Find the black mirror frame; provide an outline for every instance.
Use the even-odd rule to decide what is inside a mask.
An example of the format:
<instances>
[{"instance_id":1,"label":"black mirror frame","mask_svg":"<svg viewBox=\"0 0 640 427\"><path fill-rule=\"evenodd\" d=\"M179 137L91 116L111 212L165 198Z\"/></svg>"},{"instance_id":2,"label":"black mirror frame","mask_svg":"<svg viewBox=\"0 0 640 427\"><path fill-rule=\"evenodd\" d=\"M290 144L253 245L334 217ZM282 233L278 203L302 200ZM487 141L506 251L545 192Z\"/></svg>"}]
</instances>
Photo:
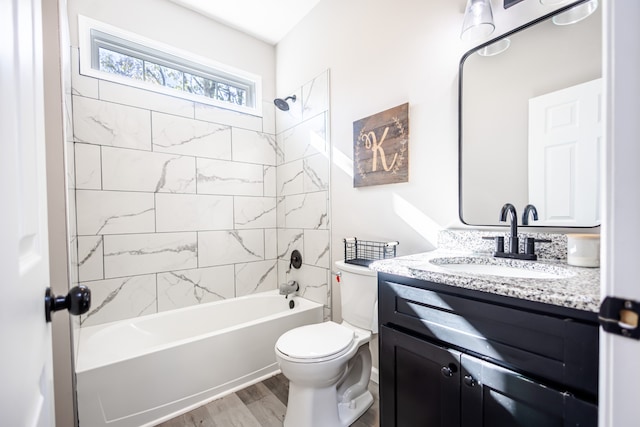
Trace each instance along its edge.
<instances>
[{"instance_id":1,"label":"black mirror frame","mask_svg":"<svg viewBox=\"0 0 640 427\"><path fill-rule=\"evenodd\" d=\"M508 37L527 28L531 27L554 16L572 8L582 3L585 3L591 0L578 0L531 21L475 47L464 54L460 60L458 76L458 216L461 223L468 226L481 227L496 226L492 225L470 224L464 221L462 213L462 168L463 164L462 157L462 102L463 96L462 92L463 82L463 67L467 58L476 52L496 42L501 39ZM600 227L600 225L590 226L569 226L565 227L561 226L547 226L525 225L525 227L538 227L562 229L592 229Z\"/></svg>"}]
</instances>

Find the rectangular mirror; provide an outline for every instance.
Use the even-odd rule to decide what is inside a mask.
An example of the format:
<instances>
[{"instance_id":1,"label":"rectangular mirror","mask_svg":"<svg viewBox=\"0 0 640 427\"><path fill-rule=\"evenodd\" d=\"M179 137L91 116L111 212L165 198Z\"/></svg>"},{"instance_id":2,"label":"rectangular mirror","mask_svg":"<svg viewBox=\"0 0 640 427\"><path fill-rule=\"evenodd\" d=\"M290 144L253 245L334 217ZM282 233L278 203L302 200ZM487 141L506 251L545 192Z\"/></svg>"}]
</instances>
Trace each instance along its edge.
<instances>
[{"instance_id":1,"label":"rectangular mirror","mask_svg":"<svg viewBox=\"0 0 640 427\"><path fill-rule=\"evenodd\" d=\"M538 221L529 220L529 225L547 227L592 227L600 225L600 148L604 138L601 119L602 69L601 13L596 0L581 0L467 52L461 60L459 78L459 212L462 223L478 226L503 225L498 219L501 207L508 202L517 208L519 224L526 206L532 203L537 209ZM566 19L573 20L577 10L595 7L595 12L573 24L565 24ZM506 50L495 53L506 46Z\"/></svg>"}]
</instances>

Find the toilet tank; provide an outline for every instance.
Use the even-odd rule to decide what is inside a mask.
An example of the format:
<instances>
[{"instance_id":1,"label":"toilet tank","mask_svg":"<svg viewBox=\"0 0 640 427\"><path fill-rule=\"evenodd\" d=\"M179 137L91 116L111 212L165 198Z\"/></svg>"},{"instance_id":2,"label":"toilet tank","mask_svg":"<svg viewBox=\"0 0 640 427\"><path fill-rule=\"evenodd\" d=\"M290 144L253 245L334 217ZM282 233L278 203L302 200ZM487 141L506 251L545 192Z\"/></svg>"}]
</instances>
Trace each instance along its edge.
<instances>
[{"instance_id":1,"label":"toilet tank","mask_svg":"<svg viewBox=\"0 0 640 427\"><path fill-rule=\"evenodd\" d=\"M342 316L343 320L354 326L377 333L378 331L377 308L377 272L371 270L366 267L346 263L338 260L335 264L337 272L341 272L340 279L340 285Z\"/></svg>"}]
</instances>

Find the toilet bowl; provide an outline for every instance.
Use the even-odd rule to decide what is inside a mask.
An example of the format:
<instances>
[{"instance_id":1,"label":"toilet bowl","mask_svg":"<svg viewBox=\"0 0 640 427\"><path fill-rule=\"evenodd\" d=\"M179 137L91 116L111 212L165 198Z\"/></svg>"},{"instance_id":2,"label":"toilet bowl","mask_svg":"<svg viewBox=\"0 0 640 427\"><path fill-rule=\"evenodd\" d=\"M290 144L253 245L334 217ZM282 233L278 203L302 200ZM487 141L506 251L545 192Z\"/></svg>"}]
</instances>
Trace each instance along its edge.
<instances>
[{"instance_id":1,"label":"toilet bowl","mask_svg":"<svg viewBox=\"0 0 640 427\"><path fill-rule=\"evenodd\" d=\"M335 264L341 274L341 284L344 296L343 301L343 315L345 320L340 324L331 321L299 327L284 333L278 340L275 346L276 359L284 376L290 381L288 401L284 427L345 427L350 425L368 409L374 401L368 389L372 366L369 342L373 332L377 332L376 315L377 288L376 274L364 267L344 265L341 261ZM354 299L349 297L350 292L360 292L359 303L346 308L344 302ZM369 306L363 311L361 302ZM357 325L349 322L350 317Z\"/></svg>"}]
</instances>

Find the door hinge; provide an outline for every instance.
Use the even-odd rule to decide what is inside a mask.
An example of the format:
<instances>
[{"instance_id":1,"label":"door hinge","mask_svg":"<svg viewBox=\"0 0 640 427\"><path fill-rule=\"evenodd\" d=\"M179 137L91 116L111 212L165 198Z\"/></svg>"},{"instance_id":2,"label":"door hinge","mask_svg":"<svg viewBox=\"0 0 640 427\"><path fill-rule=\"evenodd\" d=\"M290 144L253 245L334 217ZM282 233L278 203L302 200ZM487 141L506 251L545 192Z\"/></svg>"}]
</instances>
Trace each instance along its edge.
<instances>
[{"instance_id":1,"label":"door hinge","mask_svg":"<svg viewBox=\"0 0 640 427\"><path fill-rule=\"evenodd\" d=\"M640 312L640 303L626 299L611 297L606 297L600 306L599 315L599 322L603 329L607 332L635 339L640 340L640 330L638 323Z\"/></svg>"}]
</instances>

